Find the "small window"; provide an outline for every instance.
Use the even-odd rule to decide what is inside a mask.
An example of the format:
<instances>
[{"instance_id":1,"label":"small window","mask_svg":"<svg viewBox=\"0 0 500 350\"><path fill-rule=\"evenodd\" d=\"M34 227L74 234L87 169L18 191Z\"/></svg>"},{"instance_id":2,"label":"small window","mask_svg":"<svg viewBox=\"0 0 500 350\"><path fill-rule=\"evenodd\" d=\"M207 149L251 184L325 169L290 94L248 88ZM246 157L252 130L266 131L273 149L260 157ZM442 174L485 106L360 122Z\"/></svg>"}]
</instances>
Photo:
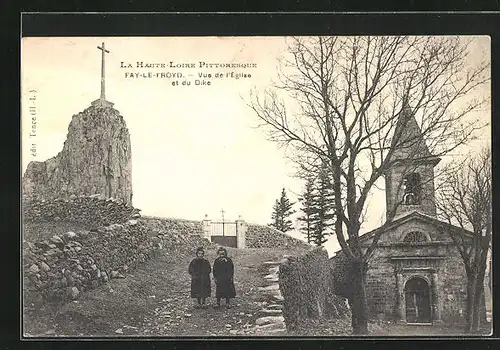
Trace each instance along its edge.
<instances>
[{"instance_id":1,"label":"small window","mask_svg":"<svg viewBox=\"0 0 500 350\"><path fill-rule=\"evenodd\" d=\"M408 233L405 237L404 236L403 242L410 243L419 243L426 242L428 241L427 237L424 233L416 231Z\"/></svg>"},{"instance_id":2,"label":"small window","mask_svg":"<svg viewBox=\"0 0 500 350\"><path fill-rule=\"evenodd\" d=\"M404 189L403 202L404 205L417 205L421 203L421 187L420 174L416 173L412 173L404 177L403 182Z\"/></svg>"}]
</instances>

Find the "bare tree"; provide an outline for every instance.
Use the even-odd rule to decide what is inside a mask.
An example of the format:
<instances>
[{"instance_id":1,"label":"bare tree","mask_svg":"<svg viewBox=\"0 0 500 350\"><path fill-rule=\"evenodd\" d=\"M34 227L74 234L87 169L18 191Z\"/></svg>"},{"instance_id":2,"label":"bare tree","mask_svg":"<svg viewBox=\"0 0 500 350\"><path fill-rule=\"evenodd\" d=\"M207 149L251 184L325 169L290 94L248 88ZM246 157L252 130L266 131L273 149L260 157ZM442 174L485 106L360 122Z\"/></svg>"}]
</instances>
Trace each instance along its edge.
<instances>
[{"instance_id":1,"label":"bare tree","mask_svg":"<svg viewBox=\"0 0 500 350\"><path fill-rule=\"evenodd\" d=\"M442 190L438 192L437 204L440 216L451 224L461 227L465 231L450 232L450 236L454 242L463 260L467 277L466 329L467 333L479 331L481 316L480 307L484 297L484 282L487 265L487 259L492 236L492 204L491 200L492 190L491 157L491 152L489 148L484 148L477 157L468 157L461 166L459 171L450 173L443 180Z\"/></svg>"},{"instance_id":2,"label":"bare tree","mask_svg":"<svg viewBox=\"0 0 500 350\"><path fill-rule=\"evenodd\" d=\"M396 150L406 149L405 159L423 160L445 154L472 139L477 129L481 127L476 120L467 120L466 116L480 107L484 101L466 98L476 87L488 81L489 63L481 63L474 67L467 67L464 63L468 53L468 43L457 37L305 37L291 38L286 55L280 62L280 80L263 93L252 92L248 103L268 132L269 139L285 147L288 156L298 164L300 175L318 170L323 164L327 165L333 179L335 218L334 228L336 237L351 266L353 330L356 334L367 333L367 309L364 278L368 262L380 237L376 235L367 249L360 247L359 233L369 194L378 179L399 160L394 157ZM421 152L421 137L403 137L406 126L416 119L429 152ZM394 217L395 208L388 208L386 224ZM411 118L400 117L405 110L410 110ZM461 108L452 108L462 99Z\"/></svg>"}]
</instances>

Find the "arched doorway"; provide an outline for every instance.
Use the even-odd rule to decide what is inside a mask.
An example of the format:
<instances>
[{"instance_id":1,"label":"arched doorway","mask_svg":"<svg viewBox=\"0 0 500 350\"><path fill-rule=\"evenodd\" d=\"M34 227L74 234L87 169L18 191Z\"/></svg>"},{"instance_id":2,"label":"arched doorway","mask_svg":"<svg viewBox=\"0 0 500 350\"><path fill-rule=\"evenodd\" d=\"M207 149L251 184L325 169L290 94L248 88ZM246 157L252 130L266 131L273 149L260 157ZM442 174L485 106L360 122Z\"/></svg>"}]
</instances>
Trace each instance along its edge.
<instances>
[{"instance_id":1,"label":"arched doorway","mask_svg":"<svg viewBox=\"0 0 500 350\"><path fill-rule=\"evenodd\" d=\"M405 286L406 316L407 323L431 323L431 313L430 290L429 285L426 280L420 277L414 277L407 281Z\"/></svg>"}]
</instances>

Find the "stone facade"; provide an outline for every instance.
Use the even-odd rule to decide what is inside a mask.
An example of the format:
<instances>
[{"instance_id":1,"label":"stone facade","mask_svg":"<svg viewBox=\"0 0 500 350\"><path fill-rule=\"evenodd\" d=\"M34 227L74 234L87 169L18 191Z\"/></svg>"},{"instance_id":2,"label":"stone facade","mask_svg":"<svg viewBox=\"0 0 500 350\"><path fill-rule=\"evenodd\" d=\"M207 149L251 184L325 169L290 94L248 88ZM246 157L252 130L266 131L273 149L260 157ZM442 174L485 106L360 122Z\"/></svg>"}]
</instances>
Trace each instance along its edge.
<instances>
[{"instance_id":1,"label":"stone facade","mask_svg":"<svg viewBox=\"0 0 500 350\"><path fill-rule=\"evenodd\" d=\"M73 195L100 195L104 197L120 199L127 204L132 204L131 155L131 146L130 135L123 118L116 109L109 106L95 104L74 116L69 125L67 138L61 152L54 157L42 162L33 162L29 163L22 180L23 197L30 199L43 199L68 198Z\"/></svg>"},{"instance_id":2,"label":"stone facade","mask_svg":"<svg viewBox=\"0 0 500 350\"><path fill-rule=\"evenodd\" d=\"M434 183L434 173L433 168L438 160L430 160L427 162L416 165L412 165L401 161L385 174L386 190L386 208L395 209L395 216L404 215L416 211L432 216L436 216L436 209L434 193L435 192ZM420 174L422 191L421 201L417 204L407 205L403 205L403 201L405 189L404 182L404 176L410 173L415 173Z\"/></svg>"},{"instance_id":3,"label":"stone facade","mask_svg":"<svg viewBox=\"0 0 500 350\"><path fill-rule=\"evenodd\" d=\"M366 291L370 315L377 317L381 315L398 320L402 322L419 323L437 322L461 317L465 309L466 287L466 276L463 262L457 250L446 231L446 225L433 218L427 217L416 212L396 221L382 234L373 256L369 262L366 279ZM410 315L410 308L415 308L415 301L406 299L416 296L424 299L418 307L423 308L428 306L429 317L415 319L414 315ZM415 294L407 289L412 280L424 280L423 286L427 289ZM404 241L408 234L416 236L416 232L421 233L420 237L425 237L425 241Z\"/></svg>"}]
</instances>

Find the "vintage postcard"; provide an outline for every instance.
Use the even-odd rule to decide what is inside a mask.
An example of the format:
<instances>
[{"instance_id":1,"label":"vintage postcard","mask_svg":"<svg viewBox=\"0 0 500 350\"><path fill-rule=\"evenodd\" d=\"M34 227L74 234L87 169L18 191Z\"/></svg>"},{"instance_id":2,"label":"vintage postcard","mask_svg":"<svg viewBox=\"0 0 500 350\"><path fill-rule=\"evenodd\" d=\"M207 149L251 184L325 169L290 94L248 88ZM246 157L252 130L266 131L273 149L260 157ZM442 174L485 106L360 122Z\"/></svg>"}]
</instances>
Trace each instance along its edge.
<instances>
[{"instance_id":1,"label":"vintage postcard","mask_svg":"<svg viewBox=\"0 0 500 350\"><path fill-rule=\"evenodd\" d=\"M22 166L22 219L23 337L214 337L290 337L490 335L492 330L491 236L491 133L490 38L480 36L156 37L24 37L21 44Z\"/></svg>"}]
</instances>

